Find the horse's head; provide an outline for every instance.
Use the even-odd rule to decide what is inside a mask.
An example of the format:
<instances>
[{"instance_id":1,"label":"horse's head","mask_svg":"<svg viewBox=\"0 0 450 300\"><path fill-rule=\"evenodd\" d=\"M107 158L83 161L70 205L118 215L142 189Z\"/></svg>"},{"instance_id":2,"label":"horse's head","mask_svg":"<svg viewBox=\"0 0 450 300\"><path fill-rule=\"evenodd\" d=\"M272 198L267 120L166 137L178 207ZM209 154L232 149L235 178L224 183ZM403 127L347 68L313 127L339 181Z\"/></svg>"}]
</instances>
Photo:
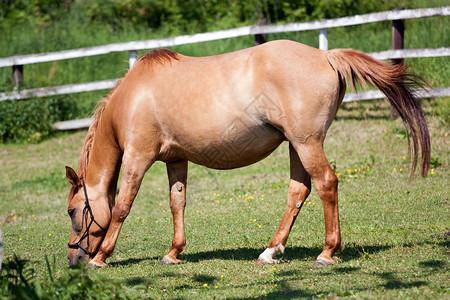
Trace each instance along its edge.
<instances>
[{"instance_id":1,"label":"horse's head","mask_svg":"<svg viewBox=\"0 0 450 300\"><path fill-rule=\"evenodd\" d=\"M72 225L72 229L69 242L68 259L69 266L73 266L84 260L94 257L98 250L104 238L111 219L111 214L108 202L103 199L102 194L92 187L87 186L82 178L80 178L72 168L66 166L66 177L72 186L68 198L68 213L71 219Z\"/></svg>"}]
</instances>

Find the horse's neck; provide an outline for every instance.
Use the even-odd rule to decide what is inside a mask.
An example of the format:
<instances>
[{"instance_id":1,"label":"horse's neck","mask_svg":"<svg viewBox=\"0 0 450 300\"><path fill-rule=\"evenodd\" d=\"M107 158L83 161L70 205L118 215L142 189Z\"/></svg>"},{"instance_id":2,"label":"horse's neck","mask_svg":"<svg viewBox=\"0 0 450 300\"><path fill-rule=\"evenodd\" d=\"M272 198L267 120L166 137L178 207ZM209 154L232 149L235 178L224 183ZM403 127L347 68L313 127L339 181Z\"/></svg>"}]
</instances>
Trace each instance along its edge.
<instances>
[{"instance_id":1,"label":"horse's neck","mask_svg":"<svg viewBox=\"0 0 450 300\"><path fill-rule=\"evenodd\" d=\"M121 160L121 153L118 147L115 143L115 138L106 135L105 132L114 132L111 130L105 130L105 126L110 126L105 122L99 121L101 122L98 126L90 153L89 160L86 170L86 182L89 186L98 187L99 192L107 196L110 206L113 206L117 186L117 182L120 170Z\"/></svg>"}]
</instances>

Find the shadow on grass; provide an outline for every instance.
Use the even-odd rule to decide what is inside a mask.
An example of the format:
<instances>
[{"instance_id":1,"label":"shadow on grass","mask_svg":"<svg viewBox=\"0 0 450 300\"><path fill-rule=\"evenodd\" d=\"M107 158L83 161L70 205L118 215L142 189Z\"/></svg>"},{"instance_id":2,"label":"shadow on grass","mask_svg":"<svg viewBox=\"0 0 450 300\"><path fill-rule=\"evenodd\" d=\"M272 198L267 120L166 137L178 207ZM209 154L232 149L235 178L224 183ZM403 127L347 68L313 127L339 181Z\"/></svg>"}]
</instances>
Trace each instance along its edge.
<instances>
[{"instance_id":1,"label":"shadow on grass","mask_svg":"<svg viewBox=\"0 0 450 300\"><path fill-rule=\"evenodd\" d=\"M406 289L415 287L419 287L423 286L428 285L428 283L424 281L405 282L397 278L396 274L392 272L386 272L382 273L377 273L378 276L386 281L386 282L387 283L380 285L386 289L390 290L397 289Z\"/></svg>"},{"instance_id":2,"label":"shadow on grass","mask_svg":"<svg viewBox=\"0 0 450 300\"><path fill-rule=\"evenodd\" d=\"M180 259L185 262L192 262L194 263L206 260L215 260L213 259L229 260L256 261L259 256L266 248L255 248L241 247L243 248L229 249L220 249L193 253L181 254ZM376 245L372 246L350 246L346 247L341 251L337 253L337 257L340 257L344 262L358 259L366 255L373 254L390 249L395 246L389 245ZM310 248L295 246L293 247L287 247L284 255L279 255L282 261L301 260L310 260L311 264L321 252L323 248L315 247ZM121 261L111 262L110 266L124 266L138 264L144 261L160 261L163 257L144 257L140 258L132 258Z\"/></svg>"},{"instance_id":3,"label":"shadow on grass","mask_svg":"<svg viewBox=\"0 0 450 300\"><path fill-rule=\"evenodd\" d=\"M419 262L419 266L423 268L430 268L436 270L442 269L446 267L447 263L445 261L439 260L427 260L429 261L425 261Z\"/></svg>"},{"instance_id":4,"label":"shadow on grass","mask_svg":"<svg viewBox=\"0 0 450 300\"><path fill-rule=\"evenodd\" d=\"M360 277L361 267L337 266L320 269L320 271L306 269L280 271L276 273L277 289L267 292L263 292L263 287L273 285L273 278L268 279L254 283L246 282L228 287L230 289L237 289L261 287L261 293L248 297L235 297L229 299L252 299L263 296L268 299L291 299L298 298L343 297L353 296L369 290L381 288L387 290L406 290L424 287L429 285L431 281L421 280L408 280L404 275L406 271L382 272L378 271L373 272L371 282L377 282L373 286L365 284L351 287L343 286L329 287L320 289L308 288L302 288L292 285L292 281L310 278L327 278L341 274L350 274ZM181 255L182 260L190 262L198 262L211 259L233 260L254 261L264 248L239 248L237 249L226 249ZM365 256L388 250L396 246L392 245L370 246L355 246L347 247L336 256L345 261L357 260ZM221 281L219 277L205 274L201 270L187 276L190 282L174 287L175 290L199 290L205 283L211 286ZM314 261L315 257L321 252L321 248L292 247L288 248L283 260L303 259ZM132 278L125 281L126 285L135 285L144 283L148 285L159 280L156 278L186 278L186 274L177 273L168 269L161 274L156 274L148 278ZM430 273L445 272L448 263L443 260L428 260L417 263L419 266ZM115 263L119 265L128 264L145 260L145 258L138 260L131 260ZM160 261L156 257L147 260ZM376 278L382 279L380 283Z\"/></svg>"}]
</instances>

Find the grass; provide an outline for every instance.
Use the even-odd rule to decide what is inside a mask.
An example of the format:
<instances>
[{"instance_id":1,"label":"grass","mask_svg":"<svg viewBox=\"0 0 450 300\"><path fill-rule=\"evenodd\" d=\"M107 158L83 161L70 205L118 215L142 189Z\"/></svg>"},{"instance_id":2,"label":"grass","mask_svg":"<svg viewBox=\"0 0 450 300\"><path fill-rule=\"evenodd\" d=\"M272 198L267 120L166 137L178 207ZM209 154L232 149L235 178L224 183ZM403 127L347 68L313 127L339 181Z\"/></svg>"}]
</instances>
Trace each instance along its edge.
<instances>
[{"instance_id":1,"label":"grass","mask_svg":"<svg viewBox=\"0 0 450 300\"><path fill-rule=\"evenodd\" d=\"M447 298L448 294L449 242L443 237L449 230L449 163L448 125L440 118L428 115L434 159L439 162L427 178L415 178L408 184L409 165L407 161L406 140L401 121L388 121L388 106L381 102L346 104L331 127L325 145L327 155L340 177L339 193L341 226L344 249L336 255L337 264L331 267L316 269L311 266L325 243L322 206L316 192L312 192L300 214L289 238L286 251L277 265L255 266L254 262L268 244L278 225L285 207L289 174L287 143L283 145L266 160L246 168L227 171L216 171L190 164L186 218L187 250L179 257L186 263L175 266L162 266L158 263L169 248L172 238L172 222L169 210L167 177L164 164L156 163L147 174L131 212L123 227L113 257L108 260L109 267L87 273L118 282L127 296L172 299L195 298L219 298L248 299L257 297L278 298L320 298L353 297L373 299L388 298ZM55 258L52 275L57 280L70 276L66 257L71 222L65 212L69 185L65 178L64 165L76 166L85 131L65 133L39 144L21 145L0 145L0 220L4 237L5 261L12 260L14 254L28 262L28 266L34 269L36 281L49 285L48 263L44 257Z\"/></svg>"}]
</instances>

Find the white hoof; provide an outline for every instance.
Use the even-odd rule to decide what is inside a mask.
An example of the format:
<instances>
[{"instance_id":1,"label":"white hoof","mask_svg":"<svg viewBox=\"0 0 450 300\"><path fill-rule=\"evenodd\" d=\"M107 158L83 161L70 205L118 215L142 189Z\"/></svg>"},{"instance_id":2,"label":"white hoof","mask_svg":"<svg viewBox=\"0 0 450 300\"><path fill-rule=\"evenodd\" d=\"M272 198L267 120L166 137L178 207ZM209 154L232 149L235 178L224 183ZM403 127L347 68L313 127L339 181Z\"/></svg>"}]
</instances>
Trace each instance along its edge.
<instances>
[{"instance_id":1,"label":"white hoof","mask_svg":"<svg viewBox=\"0 0 450 300\"><path fill-rule=\"evenodd\" d=\"M275 264L278 262L276 258L276 254L284 253L284 246L280 244L280 245L277 246L272 248L267 248L264 252L260 254L256 264L260 265L267 264Z\"/></svg>"}]
</instances>

